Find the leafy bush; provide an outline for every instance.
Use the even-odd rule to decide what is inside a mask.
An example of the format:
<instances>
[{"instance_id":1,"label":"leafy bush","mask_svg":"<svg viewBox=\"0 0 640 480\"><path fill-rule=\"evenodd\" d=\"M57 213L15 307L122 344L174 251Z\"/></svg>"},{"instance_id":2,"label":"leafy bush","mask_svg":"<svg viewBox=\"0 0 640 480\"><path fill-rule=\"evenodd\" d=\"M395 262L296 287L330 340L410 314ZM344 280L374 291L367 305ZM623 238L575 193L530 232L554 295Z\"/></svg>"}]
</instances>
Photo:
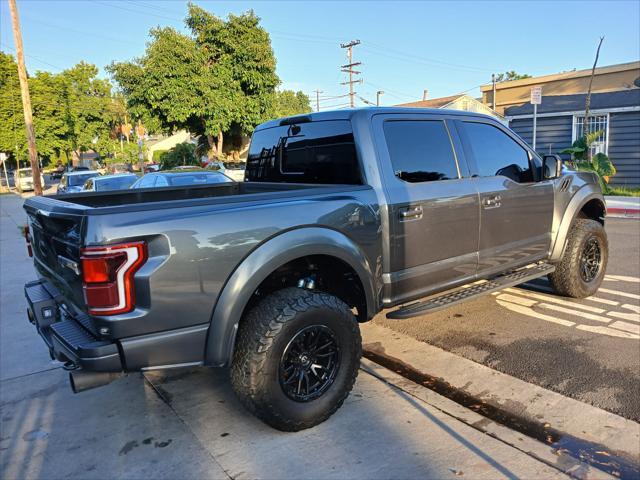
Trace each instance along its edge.
<instances>
[{"instance_id":1,"label":"leafy bush","mask_svg":"<svg viewBox=\"0 0 640 480\"><path fill-rule=\"evenodd\" d=\"M571 147L560 152L563 154L571 154L574 166L579 171L590 171L595 173L598 177L603 193L608 193L610 189L607 184L610 178L616 174L616 170L614 166L607 155L603 153L598 153L593 156L589 162L588 157L588 152L592 143L600 137L602 131L597 131L591 133L576 140Z\"/></svg>"},{"instance_id":2,"label":"leafy bush","mask_svg":"<svg viewBox=\"0 0 640 480\"><path fill-rule=\"evenodd\" d=\"M197 158L195 154L195 145L191 143L182 143L175 146L167 152L162 155L161 167L164 171L179 166L189 165L200 166Z\"/></svg>"},{"instance_id":3,"label":"leafy bush","mask_svg":"<svg viewBox=\"0 0 640 480\"><path fill-rule=\"evenodd\" d=\"M152 156L152 161L155 163L162 163L164 157L168 152L170 150L154 150Z\"/></svg>"}]
</instances>

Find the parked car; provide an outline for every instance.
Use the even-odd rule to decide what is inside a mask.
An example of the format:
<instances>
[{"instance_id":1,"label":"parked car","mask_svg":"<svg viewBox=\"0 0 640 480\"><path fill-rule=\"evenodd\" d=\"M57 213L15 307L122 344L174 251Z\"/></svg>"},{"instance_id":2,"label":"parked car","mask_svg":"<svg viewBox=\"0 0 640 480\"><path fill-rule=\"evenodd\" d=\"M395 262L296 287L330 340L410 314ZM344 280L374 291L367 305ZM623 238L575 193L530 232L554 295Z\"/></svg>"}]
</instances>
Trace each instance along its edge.
<instances>
[{"instance_id":1,"label":"parked car","mask_svg":"<svg viewBox=\"0 0 640 480\"><path fill-rule=\"evenodd\" d=\"M58 164L51 174L51 178L54 179L60 179L64 173L66 169L64 165L60 164Z\"/></svg>"},{"instance_id":2,"label":"parked car","mask_svg":"<svg viewBox=\"0 0 640 480\"><path fill-rule=\"evenodd\" d=\"M424 314L546 275L558 295L581 298L595 294L604 278L608 257L604 199L595 174L564 169L558 155L539 155L519 137L494 118L470 112L408 108L375 108L316 113L267 122L254 130L248 157L245 182L180 186L168 181L205 173L149 174L141 182L164 178L173 188L119 192L112 194L26 199L25 206L33 246L35 264L42 279L25 285L29 317L55 358L66 362L74 392L106 384L128 372L185 365L230 366L231 384L244 406L268 424L285 431L303 430L327 419L341 406L355 383L361 355L360 322L366 322L386 308L388 318L402 319Z\"/></svg>"},{"instance_id":3,"label":"parked car","mask_svg":"<svg viewBox=\"0 0 640 480\"><path fill-rule=\"evenodd\" d=\"M223 173L228 176L234 180L239 182L243 182L245 177L245 172L246 164L239 162L224 162L224 169Z\"/></svg>"},{"instance_id":4,"label":"parked car","mask_svg":"<svg viewBox=\"0 0 640 480\"><path fill-rule=\"evenodd\" d=\"M103 191L122 190L129 189L134 182L138 180L138 175L132 174L117 174L113 175L96 176L85 181L82 191Z\"/></svg>"},{"instance_id":5,"label":"parked car","mask_svg":"<svg viewBox=\"0 0 640 480\"><path fill-rule=\"evenodd\" d=\"M90 171L92 170L89 167L85 166L74 166L71 171L73 172Z\"/></svg>"},{"instance_id":6,"label":"parked car","mask_svg":"<svg viewBox=\"0 0 640 480\"><path fill-rule=\"evenodd\" d=\"M100 175L99 172L90 170L81 170L65 173L64 173L57 188L57 194L65 194L81 192L86 181L92 178Z\"/></svg>"},{"instance_id":7,"label":"parked car","mask_svg":"<svg viewBox=\"0 0 640 480\"><path fill-rule=\"evenodd\" d=\"M157 163L150 163L145 165L145 173L147 173L156 172L160 170L160 165Z\"/></svg>"},{"instance_id":8,"label":"parked car","mask_svg":"<svg viewBox=\"0 0 640 480\"><path fill-rule=\"evenodd\" d=\"M233 182L233 180L220 172L192 168L190 169L178 169L147 174L137 180L131 187L133 189L166 187L173 186L206 185Z\"/></svg>"},{"instance_id":9,"label":"parked car","mask_svg":"<svg viewBox=\"0 0 640 480\"><path fill-rule=\"evenodd\" d=\"M34 183L33 172L31 168L22 168L14 170L14 184L16 188L19 192L28 191L34 190ZM46 188L45 177L41 173L41 186L43 190Z\"/></svg>"}]
</instances>

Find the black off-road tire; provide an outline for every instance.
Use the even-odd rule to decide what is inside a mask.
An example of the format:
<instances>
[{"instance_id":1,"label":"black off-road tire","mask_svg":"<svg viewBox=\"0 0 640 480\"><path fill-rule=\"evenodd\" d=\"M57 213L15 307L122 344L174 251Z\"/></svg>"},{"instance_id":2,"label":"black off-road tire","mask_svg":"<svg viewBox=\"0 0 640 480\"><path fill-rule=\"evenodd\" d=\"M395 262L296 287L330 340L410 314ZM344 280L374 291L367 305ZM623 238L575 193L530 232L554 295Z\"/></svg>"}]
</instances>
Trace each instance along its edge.
<instances>
[{"instance_id":1,"label":"black off-road tire","mask_svg":"<svg viewBox=\"0 0 640 480\"><path fill-rule=\"evenodd\" d=\"M576 218L571 227L564 254L560 262L556 266L556 270L548 276L553 289L560 295L576 298L584 298L595 294L603 281L608 261L608 239L603 225L594 219ZM581 259L586 245L591 239L595 239L599 246L601 257L599 269L591 281L585 281L581 273Z\"/></svg>"},{"instance_id":2,"label":"black off-road tire","mask_svg":"<svg viewBox=\"0 0 640 480\"><path fill-rule=\"evenodd\" d=\"M339 299L327 293L296 288L287 288L269 295L248 312L240 324L231 369L231 383L238 397L245 407L268 425L283 431L297 431L312 427L324 421L337 411L347 397L355 382L358 372L361 355L361 337L357 321L349 307ZM281 383L281 360L288 345L301 331L318 325L326 327L332 331L340 353L338 367L332 383L319 397L306 401L297 401L287 396Z\"/></svg>"}]
</instances>

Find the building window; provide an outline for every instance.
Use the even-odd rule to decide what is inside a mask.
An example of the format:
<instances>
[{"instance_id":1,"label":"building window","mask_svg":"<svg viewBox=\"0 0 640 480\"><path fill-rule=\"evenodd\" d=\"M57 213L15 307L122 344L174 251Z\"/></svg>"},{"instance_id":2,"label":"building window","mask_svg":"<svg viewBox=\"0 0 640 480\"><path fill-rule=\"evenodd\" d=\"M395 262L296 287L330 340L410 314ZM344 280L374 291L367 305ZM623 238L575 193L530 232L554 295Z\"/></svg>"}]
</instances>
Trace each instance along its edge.
<instances>
[{"instance_id":1,"label":"building window","mask_svg":"<svg viewBox=\"0 0 640 480\"><path fill-rule=\"evenodd\" d=\"M601 115L589 116L589 133L600 132L600 133L596 139L591 145L591 154L592 156L598 153L608 154L608 128L609 114ZM572 141L575 141L583 136L584 115L580 116L574 116L573 137Z\"/></svg>"}]
</instances>

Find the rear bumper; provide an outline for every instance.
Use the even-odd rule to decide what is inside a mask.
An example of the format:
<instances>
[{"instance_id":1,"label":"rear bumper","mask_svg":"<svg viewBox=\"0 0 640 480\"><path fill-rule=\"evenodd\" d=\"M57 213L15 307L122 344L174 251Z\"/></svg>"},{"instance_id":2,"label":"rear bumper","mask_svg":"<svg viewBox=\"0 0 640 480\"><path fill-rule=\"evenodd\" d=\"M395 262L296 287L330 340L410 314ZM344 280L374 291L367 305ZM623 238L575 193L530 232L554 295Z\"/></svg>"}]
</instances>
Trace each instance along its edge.
<instances>
[{"instance_id":1,"label":"rear bumper","mask_svg":"<svg viewBox=\"0 0 640 480\"><path fill-rule=\"evenodd\" d=\"M90 317L85 314L72 313L72 309L66 306L61 296L51 284L42 280L26 283L24 289L28 307L27 313L29 321L36 327L37 331L48 347L51 357L60 361L71 364L71 368L80 368L87 371L102 372L122 372L123 364L117 343L107 340L101 340L96 332Z\"/></svg>"}]
</instances>

